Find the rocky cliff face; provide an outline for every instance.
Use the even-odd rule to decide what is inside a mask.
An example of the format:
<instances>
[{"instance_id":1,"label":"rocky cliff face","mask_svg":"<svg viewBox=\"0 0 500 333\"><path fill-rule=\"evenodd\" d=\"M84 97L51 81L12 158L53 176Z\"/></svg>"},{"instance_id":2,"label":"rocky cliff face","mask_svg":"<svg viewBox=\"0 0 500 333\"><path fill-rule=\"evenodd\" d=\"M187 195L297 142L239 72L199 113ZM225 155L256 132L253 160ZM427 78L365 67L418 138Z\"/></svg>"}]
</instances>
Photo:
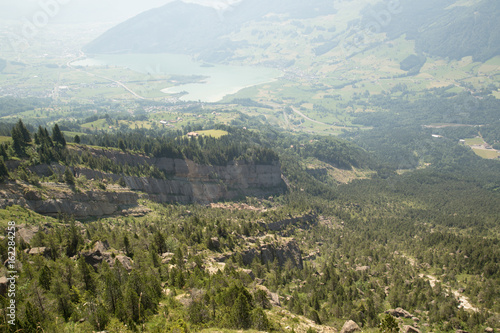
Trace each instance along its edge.
<instances>
[{"instance_id":1,"label":"rocky cliff face","mask_svg":"<svg viewBox=\"0 0 500 333\"><path fill-rule=\"evenodd\" d=\"M206 203L222 200L229 200L246 196L263 196L283 192L286 187L282 180L279 162L269 165L260 165L244 162L233 162L225 166L215 166L199 165L189 160L166 158L152 158L145 156L128 154L116 151L89 149L90 154L105 156L117 164L140 165L153 165L171 175L168 179L161 179L111 174L85 168L76 168L72 170L76 177L84 176L89 180L107 179L116 182L121 176L127 185L124 189L108 186L107 191L76 191L63 184L42 184L46 192L43 196L40 191L33 191L23 184L5 183L0 185L0 209L12 205L24 206L42 214L54 215L62 213L78 217L111 215L138 205L139 195L161 203ZM66 168L58 164L33 166L30 170L41 176L49 176L54 173L62 174Z\"/></svg>"},{"instance_id":2,"label":"rocky cliff face","mask_svg":"<svg viewBox=\"0 0 500 333\"><path fill-rule=\"evenodd\" d=\"M281 170L279 162L268 165L259 165L242 161L236 161L224 166L218 166L200 165L190 160L167 158L153 158L141 155L133 155L117 151L90 149L91 154L104 156L118 164L127 164L131 166L152 165L172 176L167 180L142 177L123 176L127 187L134 191L138 191L146 193L154 200L161 203L170 202L188 203L192 202L207 203L222 200L229 200L244 196L258 196L274 194L283 192L286 187L281 177ZM89 179L110 178L116 181L121 175L111 175L86 169L76 169L75 174L84 175Z\"/></svg>"},{"instance_id":3,"label":"rocky cliff face","mask_svg":"<svg viewBox=\"0 0 500 333\"><path fill-rule=\"evenodd\" d=\"M93 191L77 192L73 191L67 186L63 184L46 183L42 183L42 187L46 186L44 195L35 190L28 190L23 184L5 183L0 186L0 209L13 205L17 205L28 208L40 214L56 216L61 213L78 218L92 216L103 216L110 215L137 206L139 195L131 191L122 191L118 192L108 191Z\"/></svg>"},{"instance_id":4,"label":"rocky cliff face","mask_svg":"<svg viewBox=\"0 0 500 333\"><path fill-rule=\"evenodd\" d=\"M301 270L303 267L303 262L301 252L299 247L295 240L285 242L284 244L269 244L263 245L258 248L254 248L246 250L242 254L242 260L245 265L250 265L255 258L258 258L264 264L269 262L272 263L275 259L280 266L284 266L289 259L293 265Z\"/></svg>"}]
</instances>

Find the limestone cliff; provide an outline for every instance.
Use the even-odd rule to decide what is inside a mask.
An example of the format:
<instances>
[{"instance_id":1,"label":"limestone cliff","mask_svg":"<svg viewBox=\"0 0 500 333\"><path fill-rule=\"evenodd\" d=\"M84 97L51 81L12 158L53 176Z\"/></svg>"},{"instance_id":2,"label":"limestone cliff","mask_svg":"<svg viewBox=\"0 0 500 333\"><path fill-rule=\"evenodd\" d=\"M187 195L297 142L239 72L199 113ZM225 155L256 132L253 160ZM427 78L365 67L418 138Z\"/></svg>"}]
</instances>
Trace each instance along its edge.
<instances>
[{"instance_id":1,"label":"limestone cliff","mask_svg":"<svg viewBox=\"0 0 500 333\"><path fill-rule=\"evenodd\" d=\"M122 176L127 187L110 186L105 190L79 190L60 183L42 183L43 190L34 190L21 182L0 184L0 208L12 205L24 206L42 214L56 215L62 213L79 217L111 215L138 206L138 200L140 196L162 203L208 203L220 200L229 200L247 196L264 196L283 192L287 188L281 178L281 171L279 161L269 165L258 165L242 161L236 161L224 166L200 165L189 160L166 158L152 158L145 156L128 154L117 151L94 149L89 149L90 154L105 156L115 163L133 166L148 164L155 166L169 175L168 179L161 179L104 173L104 172L81 167L71 168L76 178L84 176L89 180L108 180L115 183ZM63 174L65 167L59 164L31 166L30 170L40 176L49 176L53 174Z\"/></svg>"},{"instance_id":2,"label":"limestone cliff","mask_svg":"<svg viewBox=\"0 0 500 333\"><path fill-rule=\"evenodd\" d=\"M102 155L118 164L127 164L131 166L147 165L154 166L172 176L168 180L142 177L123 176L127 187L134 191L138 191L146 193L154 200L158 202L171 202L188 203L192 202L207 203L222 200L230 200L239 197L269 195L283 192L286 187L281 177L281 169L278 161L268 165L260 165L243 161L234 161L223 166L201 165L190 160L167 158L154 158L142 155L134 155L112 150L89 149L89 152L94 155ZM84 175L88 178L110 178L115 181L122 175L112 175L87 169L76 169L75 174Z\"/></svg>"}]
</instances>

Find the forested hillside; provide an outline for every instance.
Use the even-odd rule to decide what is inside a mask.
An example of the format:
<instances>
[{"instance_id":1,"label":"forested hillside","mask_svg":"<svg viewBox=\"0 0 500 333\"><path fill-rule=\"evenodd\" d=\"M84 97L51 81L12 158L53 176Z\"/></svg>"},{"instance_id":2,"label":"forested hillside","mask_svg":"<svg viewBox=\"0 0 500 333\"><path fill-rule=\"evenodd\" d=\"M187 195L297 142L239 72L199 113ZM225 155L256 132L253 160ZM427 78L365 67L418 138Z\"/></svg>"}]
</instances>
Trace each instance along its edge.
<instances>
[{"instance_id":1,"label":"forested hillside","mask_svg":"<svg viewBox=\"0 0 500 333\"><path fill-rule=\"evenodd\" d=\"M38 326L55 333L62 327L75 331L106 330L110 332L147 331L195 332L213 327L283 332L324 332L329 326L340 329L346 320L354 320L363 330L376 331L379 327L411 325L425 331L463 329L478 332L498 325L500 269L498 203L500 199L498 166L465 152L457 160L458 143L425 143L429 149L419 150L417 155L432 162L426 169L399 175L394 171L403 167L387 158L395 153L370 152L341 139L291 135L271 129L252 132L232 127L218 127L229 133L221 138L187 138L174 131L162 138L149 137L147 131L132 131L116 135L100 134L86 135L72 143L77 138L63 137L57 125L49 131L42 127L31 134L20 120L11 130L12 140L1 145L3 181L2 188L16 183L39 195L48 195L56 183L60 191L87 191L85 180L67 171L74 166L86 166L124 176L136 173L165 179L169 176L151 168L118 165L99 158L94 162L74 150L88 143L129 153L199 159L200 163L216 163L242 158L263 163L279 158L288 189L286 194L208 205L161 205L149 200L141 200L139 213L94 219L81 223L70 216L44 217L18 206L2 209L2 224L19 219L18 262L24 266L17 283L31 290L18 299L17 329L31 330ZM29 170L32 165L56 162L67 166L66 172L59 177L42 177ZM371 171L363 178L341 185L335 182L337 172ZM372 150L373 135L367 132L355 140ZM92 191L118 191L109 182L104 181ZM403 142L388 142L388 149L411 149ZM25 161L15 170L5 168L14 158ZM398 306L411 315L408 319L398 318ZM469 171L492 168L489 177ZM414 168L421 164L417 161L404 167Z\"/></svg>"},{"instance_id":2,"label":"forested hillside","mask_svg":"<svg viewBox=\"0 0 500 333\"><path fill-rule=\"evenodd\" d=\"M387 33L389 38L393 39L403 35L408 39L416 41L416 47L418 51L442 57L454 59L460 59L467 56L473 56L475 61L485 61L500 54L500 43L498 16L500 12L500 7L498 2L494 0L487 0L475 1L462 5L451 6L455 1L450 0L437 2L433 1L421 1L417 2L406 0L398 1L401 12L381 19L389 20L382 25L382 30ZM368 22L373 19L373 13L377 13L385 8L382 3L366 11L364 20Z\"/></svg>"},{"instance_id":3,"label":"forested hillside","mask_svg":"<svg viewBox=\"0 0 500 333\"><path fill-rule=\"evenodd\" d=\"M282 333L500 333L500 5L498 0L272 0L210 1L210 5L165 0L165 5L137 15L117 25L89 23L61 25L73 2L41 1L19 22L0 19L0 66L0 230L0 332L59 333L189 333ZM97 1L85 4L90 12L108 15ZM31 22L36 29L27 37ZM121 9L131 9L124 0Z\"/></svg>"}]
</instances>

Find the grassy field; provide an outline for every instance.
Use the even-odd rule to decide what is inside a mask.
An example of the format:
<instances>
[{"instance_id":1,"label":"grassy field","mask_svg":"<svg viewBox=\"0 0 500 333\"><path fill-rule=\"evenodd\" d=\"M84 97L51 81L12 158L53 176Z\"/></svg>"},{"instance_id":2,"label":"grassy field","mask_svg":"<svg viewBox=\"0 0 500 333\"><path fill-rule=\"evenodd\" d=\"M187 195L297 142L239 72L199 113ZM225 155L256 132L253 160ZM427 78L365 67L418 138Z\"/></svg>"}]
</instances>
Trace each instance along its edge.
<instances>
[{"instance_id":1,"label":"grassy field","mask_svg":"<svg viewBox=\"0 0 500 333\"><path fill-rule=\"evenodd\" d=\"M81 137L82 136L86 135L85 133L79 132L62 131L65 136L70 138L74 138L77 135Z\"/></svg>"},{"instance_id":2,"label":"grassy field","mask_svg":"<svg viewBox=\"0 0 500 333\"><path fill-rule=\"evenodd\" d=\"M0 136L0 144L3 143L9 142L11 141L11 137L7 136Z\"/></svg>"},{"instance_id":3,"label":"grassy field","mask_svg":"<svg viewBox=\"0 0 500 333\"><path fill-rule=\"evenodd\" d=\"M200 135L205 136L210 136L218 139L219 138L221 137L230 134L226 131L220 130L207 130L203 131L200 131L196 132Z\"/></svg>"},{"instance_id":4,"label":"grassy field","mask_svg":"<svg viewBox=\"0 0 500 333\"><path fill-rule=\"evenodd\" d=\"M41 223L52 222L57 221L51 217L43 216L27 209L19 206L9 206L4 209L0 209L0 227L3 228L7 227L9 221L15 221L16 225L25 224L32 224L37 225Z\"/></svg>"},{"instance_id":5,"label":"grassy field","mask_svg":"<svg viewBox=\"0 0 500 333\"><path fill-rule=\"evenodd\" d=\"M500 155L499 151L491 150L477 149L473 149L474 152L479 156L486 159L495 159L499 157Z\"/></svg>"},{"instance_id":6,"label":"grassy field","mask_svg":"<svg viewBox=\"0 0 500 333\"><path fill-rule=\"evenodd\" d=\"M484 145L485 143L483 139L479 137L475 138L473 138L465 139L465 143L468 145Z\"/></svg>"}]
</instances>

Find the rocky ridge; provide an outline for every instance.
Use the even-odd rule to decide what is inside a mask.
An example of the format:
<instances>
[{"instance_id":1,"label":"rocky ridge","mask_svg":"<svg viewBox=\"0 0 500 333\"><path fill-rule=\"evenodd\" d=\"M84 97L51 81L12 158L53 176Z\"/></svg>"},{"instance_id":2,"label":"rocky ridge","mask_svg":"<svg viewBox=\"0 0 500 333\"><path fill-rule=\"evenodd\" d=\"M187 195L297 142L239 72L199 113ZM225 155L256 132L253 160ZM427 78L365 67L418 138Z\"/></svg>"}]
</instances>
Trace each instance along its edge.
<instances>
[{"instance_id":1,"label":"rocky ridge","mask_svg":"<svg viewBox=\"0 0 500 333\"><path fill-rule=\"evenodd\" d=\"M247 196L265 196L283 192L286 187L282 179L280 165L278 161L268 165L260 165L243 161L235 161L223 166L200 165L190 160L167 158L153 158L142 155L136 155L110 150L93 148L78 151L80 153L87 152L96 156L103 156L118 164L133 166L145 165L154 166L169 175L167 179L114 174L77 166L71 170L77 179L84 176L88 180L99 180L105 183L117 182L121 178L125 181L125 188L113 185L107 186L106 190L98 190L80 191L61 183L42 183L41 188L33 188L26 183L18 182L6 182L0 185L0 208L15 205L29 208L40 214L56 215L60 213L79 217L112 215L137 206L140 197L161 203L179 203L184 204L196 202L205 204L221 200L229 200ZM30 171L40 176L60 175L64 173L65 167L59 164L31 166Z\"/></svg>"}]
</instances>

